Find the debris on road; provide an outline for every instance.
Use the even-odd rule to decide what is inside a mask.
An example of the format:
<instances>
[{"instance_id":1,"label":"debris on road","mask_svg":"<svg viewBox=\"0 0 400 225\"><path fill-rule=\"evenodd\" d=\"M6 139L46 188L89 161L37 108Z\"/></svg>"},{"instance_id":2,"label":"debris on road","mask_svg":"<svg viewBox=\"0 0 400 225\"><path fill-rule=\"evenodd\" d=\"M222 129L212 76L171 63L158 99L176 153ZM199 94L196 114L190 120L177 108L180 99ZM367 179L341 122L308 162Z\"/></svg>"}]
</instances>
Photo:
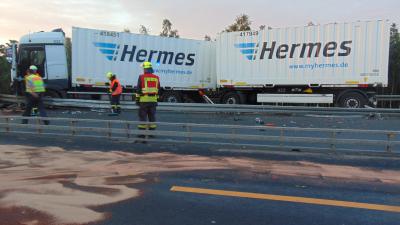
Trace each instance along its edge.
<instances>
[{"instance_id":1,"label":"debris on road","mask_svg":"<svg viewBox=\"0 0 400 225\"><path fill-rule=\"evenodd\" d=\"M21 105L14 103L16 104L3 104L2 107L0 107L1 110L0 111L1 114L6 115L19 114L23 112L24 110L19 106Z\"/></svg>"},{"instance_id":2,"label":"debris on road","mask_svg":"<svg viewBox=\"0 0 400 225\"><path fill-rule=\"evenodd\" d=\"M106 219L107 212L100 212L93 210L93 207L115 203L136 197L141 193L130 184L142 183L163 172L171 172L204 170L239 170L257 174L271 174L271 178L275 180L282 176L308 177L327 180L327 178L340 179L344 182L376 182L400 185L400 171L390 170L371 170L366 168L351 166L325 164L300 161L284 161L262 160L239 157L213 157L167 153L157 153L137 154L128 152L112 151L108 152L92 151L67 150L57 147L34 147L19 145L0 145L0 156L2 163L0 170L0 219L3 212L14 214L14 210L31 209L38 213L19 214L17 225L24 221L32 222L36 220L38 224L43 224L49 218L53 218L53 223L61 225L70 224L84 224L96 222Z\"/></svg>"},{"instance_id":3,"label":"debris on road","mask_svg":"<svg viewBox=\"0 0 400 225\"><path fill-rule=\"evenodd\" d=\"M383 118L382 114L378 113L370 113L367 117L367 119L372 120L384 120L384 116Z\"/></svg>"},{"instance_id":4,"label":"debris on road","mask_svg":"<svg viewBox=\"0 0 400 225\"><path fill-rule=\"evenodd\" d=\"M104 113L106 113L108 111L104 109L90 109L91 112Z\"/></svg>"},{"instance_id":5,"label":"debris on road","mask_svg":"<svg viewBox=\"0 0 400 225\"><path fill-rule=\"evenodd\" d=\"M260 118L256 117L258 118L255 118L256 125L257 124L263 125L264 123L264 121Z\"/></svg>"}]
</instances>

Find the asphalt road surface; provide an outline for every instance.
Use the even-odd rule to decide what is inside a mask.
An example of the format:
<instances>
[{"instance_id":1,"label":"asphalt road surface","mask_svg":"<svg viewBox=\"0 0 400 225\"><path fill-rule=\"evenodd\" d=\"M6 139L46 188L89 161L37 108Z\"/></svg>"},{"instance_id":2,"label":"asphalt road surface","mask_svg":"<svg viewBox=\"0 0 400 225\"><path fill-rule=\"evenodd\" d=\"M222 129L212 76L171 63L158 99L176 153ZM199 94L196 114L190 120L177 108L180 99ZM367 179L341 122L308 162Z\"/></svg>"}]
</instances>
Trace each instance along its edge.
<instances>
[{"instance_id":1,"label":"asphalt road surface","mask_svg":"<svg viewBox=\"0 0 400 225\"><path fill-rule=\"evenodd\" d=\"M275 130L267 129L272 127L297 128L321 128L369 130L391 130L396 131L400 124L400 117L383 117L375 115L371 116L349 115L328 115L308 114L300 116L296 116L286 113L265 114L249 113L234 114L230 113L215 113L159 112L157 116L159 122L182 123L209 124L209 127L201 128L191 128L191 132L215 133L233 134L232 133L240 134L278 137L281 135L280 130ZM329 143L315 143L310 141L281 143L278 141L230 139L213 137L213 138L197 137L194 135L191 141L206 142L215 142L227 144L231 143L238 144L248 144L267 146L277 146L283 144L290 149L311 148L324 149L328 149L332 147ZM363 133L355 131L353 132L336 132L335 137L339 139L349 139L380 140L379 145L374 145L367 143L360 143L336 144L336 149L377 151L382 152L386 151L386 142L389 137L385 134L381 134ZM50 117L79 118L82 119L98 119L132 121L137 121L136 111L126 111L120 116L112 117L108 116L108 110L94 110L90 111L74 110L55 110L49 112ZM305 140L309 137L325 138L329 140L332 136L332 132L308 131L284 131L285 137L299 137ZM252 127L261 127L260 129L232 130L214 126L215 125L244 125ZM186 132L187 128L183 126L160 125L158 131L177 131ZM78 122L75 126L108 128L106 123ZM157 140L180 141L186 141L187 137L159 136ZM79 132L78 134L89 135L107 135L102 133L91 130ZM70 126L69 122L53 121L52 125ZM111 125L112 128L123 130L127 129L124 124ZM393 145L391 150L400 153L400 145ZM392 141L400 141L400 135L396 135L392 137ZM126 134L113 135L114 139L120 137L126 138ZM137 130L133 124L129 129ZM14 120L15 124L21 121ZM56 132L63 133L61 130ZM42 132L46 132L45 128Z\"/></svg>"},{"instance_id":2,"label":"asphalt road surface","mask_svg":"<svg viewBox=\"0 0 400 225\"><path fill-rule=\"evenodd\" d=\"M400 159L395 157L350 156L340 154L266 151L262 154L229 151L234 149L227 146L217 146L213 148L181 144L136 144L97 139L49 137L0 133L0 220L3 225L26 224L78 224L127 225L190 225L214 224L245 225L254 224L277 225L398 225L400 220ZM301 117L282 116L261 116L265 123L272 123L277 126L324 127L397 130L400 121L396 118L373 119L362 117L320 117L313 115ZM226 115L159 113L159 120L166 122L188 122L254 125L257 115ZM50 116L108 119L105 112L50 111ZM135 120L136 115L128 112L121 115L124 120Z\"/></svg>"}]
</instances>

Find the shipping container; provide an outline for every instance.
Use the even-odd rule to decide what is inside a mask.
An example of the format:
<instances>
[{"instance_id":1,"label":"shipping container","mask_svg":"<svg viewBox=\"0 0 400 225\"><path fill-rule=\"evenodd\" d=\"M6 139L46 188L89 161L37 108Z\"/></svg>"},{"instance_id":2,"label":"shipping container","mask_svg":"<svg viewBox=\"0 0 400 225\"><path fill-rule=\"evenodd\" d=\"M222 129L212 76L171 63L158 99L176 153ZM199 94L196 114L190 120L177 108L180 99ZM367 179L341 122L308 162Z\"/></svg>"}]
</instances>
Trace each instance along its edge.
<instances>
[{"instance_id":1,"label":"shipping container","mask_svg":"<svg viewBox=\"0 0 400 225\"><path fill-rule=\"evenodd\" d=\"M388 22L381 20L377 21L371 21L348 23L335 23L322 25L266 29L259 31L249 31L225 33L221 33L217 39L217 83L220 88L233 88L237 90L247 90L247 94L254 94L254 92L275 92L289 93L307 90L322 93L330 93L348 88L386 87L388 83L388 67L390 26ZM249 92L250 87L253 93ZM337 97L340 93L335 93Z\"/></svg>"},{"instance_id":2,"label":"shipping container","mask_svg":"<svg viewBox=\"0 0 400 225\"><path fill-rule=\"evenodd\" d=\"M216 84L215 65L215 43L211 42L185 39L135 34L124 32L117 32L89 29L74 27L72 31L72 87L89 86L102 87L107 80L105 74L110 71L116 74L121 83L125 88L135 86L139 75L143 73L141 65L144 61L148 61L152 62L155 73L159 76L162 88L170 90L196 90L208 88L215 88Z\"/></svg>"},{"instance_id":3,"label":"shipping container","mask_svg":"<svg viewBox=\"0 0 400 225\"><path fill-rule=\"evenodd\" d=\"M278 99L283 103L322 103L333 104L344 107L363 107L374 102L374 96L378 90L388 86L388 69L390 26L388 21L379 20L349 23L337 23L298 27L276 28L256 31L226 32L219 34L215 42L155 36L72 27L72 71L67 70L66 41L63 31L41 32L25 35L20 40L19 46L13 46L13 62L12 77L23 77L25 70L32 64L37 65L47 85L47 94L53 97L65 97L67 93L77 95L106 93L107 87L105 73L114 72L124 87L124 92L134 92L138 77L142 72L141 64L145 61L151 61L156 74L161 78L161 100L169 102L203 102L203 98L226 104L236 104L277 103ZM21 79L12 80L18 85ZM211 98L203 97L204 92Z\"/></svg>"}]
</instances>

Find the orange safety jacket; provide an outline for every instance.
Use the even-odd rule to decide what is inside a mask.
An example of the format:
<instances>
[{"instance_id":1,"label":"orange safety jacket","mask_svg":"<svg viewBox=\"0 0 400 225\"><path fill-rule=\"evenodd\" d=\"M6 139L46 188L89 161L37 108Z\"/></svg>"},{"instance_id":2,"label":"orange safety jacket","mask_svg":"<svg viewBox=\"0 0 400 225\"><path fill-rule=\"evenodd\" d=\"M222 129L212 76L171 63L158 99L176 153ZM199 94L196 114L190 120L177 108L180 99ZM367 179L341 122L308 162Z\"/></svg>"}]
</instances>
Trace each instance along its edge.
<instances>
[{"instance_id":1,"label":"orange safety jacket","mask_svg":"<svg viewBox=\"0 0 400 225\"><path fill-rule=\"evenodd\" d=\"M114 96L121 95L122 93L122 87L119 81L117 80L119 79L114 79L110 84L110 91L112 96Z\"/></svg>"},{"instance_id":2,"label":"orange safety jacket","mask_svg":"<svg viewBox=\"0 0 400 225\"><path fill-rule=\"evenodd\" d=\"M160 81L158 76L154 74L150 73L146 73L141 75L140 74L138 81L138 86L137 84L138 89L137 98L138 96L140 102L157 102L158 100L158 95L160 87Z\"/></svg>"}]
</instances>

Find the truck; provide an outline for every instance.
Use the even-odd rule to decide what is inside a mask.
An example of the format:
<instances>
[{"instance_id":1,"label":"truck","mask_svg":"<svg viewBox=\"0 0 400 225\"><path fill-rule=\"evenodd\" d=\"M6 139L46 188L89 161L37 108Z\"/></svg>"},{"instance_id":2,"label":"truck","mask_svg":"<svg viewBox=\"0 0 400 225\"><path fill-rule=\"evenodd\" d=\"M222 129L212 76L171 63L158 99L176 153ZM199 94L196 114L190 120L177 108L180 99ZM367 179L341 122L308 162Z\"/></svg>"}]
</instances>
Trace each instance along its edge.
<instances>
[{"instance_id":1,"label":"truck","mask_svg":"<svg viewBox=\"0 0 400 225\"><path fill-rule=\"evenodd\" d=\"M21 38L12 68L14 77L19 77L29 64L38 65L46 81L49 94L62 97L69 93L102 91L106 88L104 74L108 71L115 71L126 91L134 91L137 78L141 72L140 63L147 60L153 63L156 74L160 75L161 85L161 100L168 102L197 102L203 100L199 96L204 93L220 103L227 104L294 103L323 103L332 104L342 107L357 108L374 103L374 96L378 91L388 86L388 69L390 26L388 21L381 20L346 23L335 23L309 26L278 28L271 28L257 31L221 32L215 41L205 41L182 39L80 28L74 27L72 31L72 70L68 72L65 48L65 36L60 32L43 32L27 35Z\"/></svg>"},{"instance_id":2,"label":"truck","mask_svg":"<svg viewBox=\"0 0 400 225\"><path fill-rule=\"evenodd\" d=\"M39 74L44 78L48 96L61 98L72 94L76 95L95 92L106 93L108 81L105 75L108 71L116 74L126 93L134 91L139 75L144 72L140 65L146 61L152 61L155 73L160 77L161 85L161 97L164 101L175 102L182 102L184 98L195 99L198 95L197 91L201 89L207 89L215 87L215 43L204 41L135 34L124 32L118 32L72 27L72 49L71 70L68 66L65 35L61 29L51 32L39 32L26 35L20 39L18 47L14 46L15 57L12 68L12 75L14 83L19 83L30 65L37 65Z\"/></svg>"},{"instance_id":3,"label":"truck","mask_svg":"<svg viewBox=\"0 0 400 225\"><path fill-rule=\"evenodd\" d=\"M311 26L270 29L259 31L250 31L226 33L220 34L217 41L217 87L224 92L222 102L241 103L248 101L253 102L269 101L286 102L307 101L317 103L331 103L343 107L363 107L373 100L373 97L379 88L388 87L388 69L390 26L388 21L378 20L349 23L336 23Z\"/></svg>"}]
</instances>

